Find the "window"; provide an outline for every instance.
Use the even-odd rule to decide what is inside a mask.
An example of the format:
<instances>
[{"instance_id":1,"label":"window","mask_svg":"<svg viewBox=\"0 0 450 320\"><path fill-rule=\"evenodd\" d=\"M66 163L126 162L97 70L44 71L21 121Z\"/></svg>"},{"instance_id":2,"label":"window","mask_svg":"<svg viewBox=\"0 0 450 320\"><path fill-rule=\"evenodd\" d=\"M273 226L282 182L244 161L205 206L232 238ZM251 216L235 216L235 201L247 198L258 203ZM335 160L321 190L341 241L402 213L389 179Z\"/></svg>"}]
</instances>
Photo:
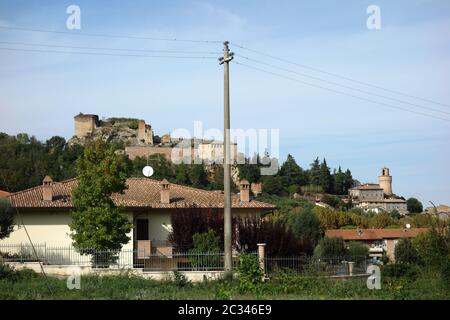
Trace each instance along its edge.
<instances>
[{"instance_id":1,"label":"window","mask_svg":"<svg viewBox=\"0 0 450 320\"><path fill-rule=\"evenodd\" d=\"M149 240L149 236L148 227L149 227L148 223L148 219L137 219L136 222L136 240Z\"/></svg>"}]
</instances>

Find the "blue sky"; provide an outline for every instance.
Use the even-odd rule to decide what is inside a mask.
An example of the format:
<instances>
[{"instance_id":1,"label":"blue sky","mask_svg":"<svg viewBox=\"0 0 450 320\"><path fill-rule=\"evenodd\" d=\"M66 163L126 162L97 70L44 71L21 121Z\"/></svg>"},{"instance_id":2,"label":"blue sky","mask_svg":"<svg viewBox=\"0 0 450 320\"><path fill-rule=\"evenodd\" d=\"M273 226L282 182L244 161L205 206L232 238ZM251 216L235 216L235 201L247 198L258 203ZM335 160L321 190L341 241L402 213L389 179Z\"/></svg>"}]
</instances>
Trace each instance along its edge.
<instances>
[{"instance_id":1,"label":"blue sky","mask_svg":"<svg viewBox=\"0 0 450 320\"><path fill-rule=\"evenodd\" d=\"M81 7L81 32L209 40L227 40L299 63L388 88L450 105L450 2L443 0L371 1L134 1L126 4L122 1L0 1L0 26L19 27L66 31L66 8L73 3ZM357 179L363 182L376 182L382 166L390 166L394 192L405 197L416 196L428 206L428 201L450 204L450 123L336 94L232 64L231 69L231 92L232 128L280 128L280 152L283 160L289 152L293 154L302 167L307 167L315 156L325 157L331 167L350 168ZM73 116L80 112L97 114L102 117L127 116L145 119L159 135L181 127L193 130L193 121L202 120L204 128L222 128L223 74L216 60L199 60L116 57L9 51L0 50L0 131L12 134L27 132L43 140L56 134L69 138L73 135ZM221 44L207 44L77 36L0 29L0 41L157 50L221 51ZM231 48L236 53L310 75L353 86L353 83L267 58L238 48ZM373 4L381 8L381 30L367 30L367 7ZM361 89L449 112L450 108L392 94L363 86L356 86ZM387 103L450 119L450 115L430 111L374 97ZM283 74L316 84L321 83L288 73ZM0 47L27 47L0 43ZM244 59L236 57L235 61L252 64Z\"/></svg>"}]
</instances>

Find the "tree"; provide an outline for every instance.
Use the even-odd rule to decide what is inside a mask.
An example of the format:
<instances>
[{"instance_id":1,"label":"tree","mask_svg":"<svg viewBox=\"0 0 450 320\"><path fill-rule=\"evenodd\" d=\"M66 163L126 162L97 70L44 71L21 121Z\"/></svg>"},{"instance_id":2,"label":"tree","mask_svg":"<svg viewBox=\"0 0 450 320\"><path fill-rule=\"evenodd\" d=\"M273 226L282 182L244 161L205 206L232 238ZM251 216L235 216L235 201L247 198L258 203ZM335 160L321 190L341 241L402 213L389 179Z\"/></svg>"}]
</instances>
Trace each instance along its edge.
<instances>
[{"instance_id":1,"label":"tree","mask_svg":"<svg viewBox=\"0 0 450 320\"><path fill-rule=\"evenodd\" d=\"M238 247L240 251L247 252L256 252L258 243L266 243L266 248L265 250L267 255L272 255L285 256L298 255L302 253L307 253L308 248L304 248L302 244L286 226L282 221L270 219L272 220L263 219L258 216L239 217L237 221L238 239Z\"/></svg>"},{"instance_id":2,"label":"tree","mask_svg":"<svg viewBox=\"0 0 450 320\"><path fill-rule=\"evenodd\" d=\"M321 174L319 158L317 157L310 166L309 175L309 183L315 185L320 185L320 178Z\"/></svg>"},{"instance_id":3,"label":"tree","mask_svg":"<svg viewBox=\"0 0 450 320\"><path fill-rule=\"evenodd\" d=\"M345 194L348 194L348 190L354 186L354 181L350 170L348 168L345 173Z\"/></svg>"},{"instance_id":4,"label":"tree","mask_svg":"<svg viewBox=\"0 0 450 320\"><path fill-rule=\"evenodd\" d=\"M354 261L359 261L363 260L369 256L369 248L367 245L357 241L352 241L347 244L347 256L349 260Z\"/></svg>"},{"instance_id":5,"label":"tree","mask_svg":"<svg viewBox=\"0 0 450 320\"><path fill-rule=\"evenodd\" d=\"M414 264L418 262L419 259L418 252L411 239L409 238L401 238L395 247L395 252L394 250L396 263Z\"/></svg>"},{"instance_id":6,"label":"tree","mask_svg":"<svg viewBox=\"0 0 450 320\"><path fill-rule=\"evenodd\" d=\"M303 171L301 167L297 164L293 156L289 154L288 153L287 159L280 168L279 175L284 178L285 183L287 186L294 185L300 185L301 183L302 171Z\"/></svg>"},{"instance_id":7,"label":"tree","mask_svg":"<svg viewBox=\"0 0 450 320\"><path fill-rule=\"evenodd\" d=\"M333 193L333 182L332 177L330 173L330 170L327 164L326 159L324 159L320 166L319 173L320 171L319 178L319 184L325 192L329 193Z\"/></svg>"},{"instance_id":8,"label":"tree","mask_svg":"<svg viewBox=\"0 0 450 320\"><path fill-rule=\"evenodd\" d=\"M345 244L344 239L340 237L326 237L321 239L319 243L316 247L313 254L317 257L332 258L344 258L347 254L347 250Z\"/></svg>"},{"instance_id":9,"label":"tree","mask_svg":"<svg viewBox=\"0 0 450 320\"><path fill-rule=\"evenodd\" d=\"M276 195L280 195L284 190L283 182L281 177L279 176L265 176L263 179L262 184L263 192L269 194Z\"/></svg>"},{"instance_id":10,"label":"tree","mask_svg":"<svg viewBox=\"0 0 450 320\"><path fill-rule=\"evenodd\" d=\"M413 213L421 213L423 210L423 206L421 202L417 199L412 197L407 200L407 208L408 212Z\"/></svg>"},{"instance_id":11,"label":"tree","mask_svg":"<svg viewBox=\"0 0 450 320\"><path fill-rule=\"evenodd\" d=\"M207 178L207 174L206 172L203 164L192 164L191 166L190 164L189 177L190 181L193 187L199 188L204 187L208 184Z\"/></svg>"},{"instance_id":12,"label":"tree","mask_svg":"<svg viewBox=\"0 0 450 320\"><path fill-rule=\"evenodd\" d=\"M193 206L195 207L183 208L176 208L171 211L172 232L169 234L168 239L178 251L186 252L194 247L193 236L198 233L200 234L208 232L209 229L213 230L220 239L220 247L223 248L224 239L223 220L223 209L215 208L200 208ZM235 230L236 220L234 217L232 220L232 238L235 239Z\"/></svg>"},{"instance_id":13,"label":"tree","mask_svg":"<svg viewBox=\"0 0 450 320\"><path fill-rule=\"evenodd\" d=\"M298 239L302 242L305 247L309 247L311 254L314 247L315 247L323 232L319 218L316 216L310 208L296 208L288 215L287 222L289 228Z\"/></svg>"},{"instance_id":14,"label":"tree","mask_svg":"<svg viewBox=\"0 0 450 320\"><path fill-rule=\"evenodd\" d=\"M333 190L335 194L342 195L347 194L346 183L346 174L342 172L342 170L340 166L339 167L337 172L335 171L333 175L333 179L334 183Z\"/></svg>"},{"instance_id":15,"label":"tree","mask_svg":"<svg viewBox=\"0 0 450 320\"><path fill-rule=\"evenodd\" d=\"M74 189L73 196L74 209L72 213L71 236L74 241L74 246L83 254L93 254L98 251L111 250L118 250L131 239L128 234L131 230L132 226L127 217L114 203L111 197L113 193L122 193L126 188L126 175L127 169L123 156L115 154L114 149L102 140L97 140L87 145L83 155L77 162L77 172L78 186ZM95 263L108 263L112 257L104 256L109 261L99 261L99 256L94 255Z\"/></svg>"},{"instance_id":16,"label":"tree","mask_svg":"<svg viewBox=\"0 0 450 320\"><path fill-rule=\"evenodd\" d=\"M210 229L206 232L202 233L197 233L192 236L193 243L193 247L190 252L195 253L212 253L220 251L220 237L217 236L214 230Z\"/></svg>"},{"instance_id":17,"label":"tree","mask_svg":"<svg viewBox=\"0 0 450 320\"><path fill-rule=\"evenodd\" d=\"M13 230L14 226L14 217L12 208L10 203L8 199L6 198L0 198L0 239L4 239L4 238L8 237Z\"/></svg>"},{"instance_id":18,"label":"tree","mask_svg":"<svg viewBox=\"0 0 450 320\"><path fill-rule=\"evenodd\" d=\"M382 229L392 224L393 222L393 220L389 214L385 212L381 212L383 213L376 214L371 218L370 223L370 227L373 228L378 229Z\"/></svg>"},{"instance_id":19,"label":"tree","mask_svg":"<svg viewBox=\"0 0 450 320\"><path fill-rule=\"evenodd\" d=\"M441 234L433 227L431 230L424 234L419 235L418 237L414 238L413 243L418 253L419 258L419 262L423 265L434 267L440 267L447 260L450 253L450 240L448 236Z\"/></svg>"},{"instance_id":20,"label":"tree","mask_svg":"<svg viewBox=\"0 0 450 320\"><path fill-rule=\"evenodd\" d=\"M175 169L176 181L177 183L185 185L189 183L189 169L187 165L182 162L181 164L177 165Z\"/></svg>"},{"instance_id":21,"label":"tree","mask_svg":"<svg viewBox=\"0 0 450 320\"><path fill-rule=\"evenodd\" d=\"M259 182L261 178L260 168L258 163L251 163L247 158L244 164L239 164L238 166L239 178L241 180L246 180L250 182L250 183ZM253 161L258 161L259 157L255 157L257 159Z\"/></svg>"}]
</instances>

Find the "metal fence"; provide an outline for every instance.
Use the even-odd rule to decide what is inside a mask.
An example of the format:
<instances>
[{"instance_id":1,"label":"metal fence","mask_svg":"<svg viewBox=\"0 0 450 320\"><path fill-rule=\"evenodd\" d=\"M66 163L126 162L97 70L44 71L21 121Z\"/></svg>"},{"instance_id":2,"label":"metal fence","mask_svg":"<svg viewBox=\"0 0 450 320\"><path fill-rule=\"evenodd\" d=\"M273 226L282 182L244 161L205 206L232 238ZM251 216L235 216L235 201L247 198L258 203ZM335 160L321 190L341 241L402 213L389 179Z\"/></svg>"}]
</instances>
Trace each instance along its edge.
<instances>
[{"instance_id":1,"label":"metal fence","mask_svg":"<svg viewBox=\"0 0 450 320\"><path fill-rule=\"evenodd\" d=\"M156 254L143 250L123 249L119 251L93 251L86 250L83 255L73 247L69 246L60 247L48 246L44 244L38 244L34 245L37 255L34 252L33 248L29 245L12 245L0 244L0 261L9 262L27 263L34 262L40 262L46 265L90 266L100 268L140 268L146 271L219 271L223 270L224 260L224 252L199 253L187 252L178 252L170 254ZM233 267L237 268L239 260L238 255L233 258Z\"/></svg>"},{"instance_id":2,"label":"metal fence","mask_svg":"<svg viewBox=\"0 0 450 320\"><path fill-rule=\"evenodd\" d=\"M21 263L40 262L46 265L90 266L96 268L138 268L144 271L223 271L224 261L224 252L199 253L187 252L177 252L169 254L157 254L134 249L123 249L119 251L92 251L82 254L73 247L69 246L61 247L48 246L44 244L34 244L37 256L30 245L21 244L17 245L0 244L0 261ZM263 262L265 273L269 275L279 272L289 272L297 274L337 275L364 274L370 261L364 257L348 257L344 258L336 257L319 259L307 256L265 256ZM239 263L239 257L237 253L233 258L233 268L237 270Z\"/></svg>"},{"instance_id":3,"label":"metal fence","mask_svg":"<svg viewBox=\"0 0 450 320\"><path fill-rule=\"evenodd\" d=\"M331 276L336 276L354 274L365 274L368 266L372 263L370 259L366 257L321 257L319 258L307 256L266 256L264 262L266 274L271 274L279 272L290 272L298 274L305 274Z\"/></svg>"}]
</instances>

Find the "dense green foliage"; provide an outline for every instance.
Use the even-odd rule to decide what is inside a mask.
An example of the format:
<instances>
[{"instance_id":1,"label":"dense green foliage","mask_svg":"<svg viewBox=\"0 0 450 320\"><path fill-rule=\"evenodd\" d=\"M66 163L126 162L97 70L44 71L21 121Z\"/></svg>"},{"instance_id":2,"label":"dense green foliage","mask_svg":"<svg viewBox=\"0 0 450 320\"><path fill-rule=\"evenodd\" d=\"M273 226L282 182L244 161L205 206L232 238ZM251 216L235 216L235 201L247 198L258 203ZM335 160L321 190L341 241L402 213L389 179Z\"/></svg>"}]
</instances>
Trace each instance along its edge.
<instances>
[{"instance_id":1,"label":"dense green foliage","mask_svg":"<svg viewBox=\"0 0 450 320\"><path fill-rule=\"evenodd\" d=\"M395 252L396 262L400 264L414 264L418 262L419 260L419 254L416 248L413 244L413 241L409 238L403 238L398 241L398 242L395 248Z\"/></svg>"},{"instance_id":2,"label":"dense green foliage","mask_svg":"<svg viewBox=\"0 0 450 320\"><path fill-rule=\"evenodd\" d=\"M19 134L16 136L10 136L0 132L0 189L14 192L22 190L42 184L43 179L46 175L50 175L54 180L59 181L75 177L76 173L75 166L75 161L83 152L83 148L77 145L69 147L64 138L56 136L51 138L44 143L40 142L34 137L30 137L26 134Z\"/></svg>"},{"instance_id":3,"label":"dense green foliage","mask_svg":"<svg viewBox=\"0 0 450 320\"><path fill-rule=\"evenodd\" d=\"M332 173L324 158L321 163L317 157L310 165L310 169L303 169L297 163L293 156L289 154L285 162L279 167L279 172L275 175L261 176L259 172L261 165L260 161L256 162L247 160L245 164L239 165L239 177L247 179L251 182L262 181L264 193L274 195L292 195L295 193L301 193L305 194L326 192L331 194L344 195L348 194L348 189L352 187L354 183L350 170L342 171L341 167L334 169Z\"/></svg>"},{"instance_id":4,"label":"dense green foliage","mask_svg":"<svg viewBox=\"0 0 450 320\"><path fill-rule=\"evenodd\" d=\"M242 292L254 292L258 288L258 284L262 283L263 277L263 272L260 267L257 254L244 253L239 255L238 277L239 275L239 290Z\"/></svg>"},{"instance_id":5,"label":"dense green foliage","mask_svg":"<svg viewBox=\"0 0 450 320\"><path fill-rule=\"evenodd\" d=\"M202 208L193 207L189 208L178 208L171 211L172 232L168 235L168 240L175 246L177 250L183 252L191 250L195 246L194 239L194 235L199 234L204 234L213 231L215 235L219 238L219 247L223 249L223 238L224 234L223 227L223 209L213 208ZM235 230L235 219L232 220L233 226L232 230ZM199 240L203 239L203 235L197 239ZM233 233L233 238L235 238L235 233Z\"/></svg>"},{"instance_id":6,"label":"dense green foliage","mask_svg":"<svg viewBox=\"0 0 450 320\"><path fill-rule=\"evenodd\" d=\"M397 300L412 299L450 299L450 289L446 285L445 279L439 274L427 271L420 271L413 277L401 277L389 275L382 269L382 281L381 290L368 290L364 280L354 279L343 281L318 277L306 277L289 273L280 273L272 275L268 281L255 283L253 290L243 291L239 279L230 282L221 280L190 283L182 279L159 281L145 279L125 273L119 276L102 276L88 275L81 277L81 290L67 290L66 279L49 278L47 283L45 278L30 271L12 271L21 275L4 278L0 270L0 299L84 299L88 300L101 299L147 299L156 300L227 299L340 299L393 299ZM53 293L48 290L49 285Z\"/></svg>"},{"instance_id":7,"label":"dense green foliage","mask_svg":"<svg viewBox=\"0 0 450 320\"><path fill-rule=\"evenodd\" d=\"M193 243L193 247L190 252L195 253L213 253L220 252L220 237L217 236L214 230L210 229L206 232L202 233L197 233L192 236Z\"/></svg>"},{"instance_id":8,"label":"dense green foliage","mask_svg":"<svg viewBox=\"0 0 450 320\"><path fill-rule=\"evenodd\" d=\"M313 213L311 209L307 208L301 209L295 209L288 215L287 220L287 224L289 228L293 233L296 237L296 238L300 240L304 247L308 249L307 253L311 254L318 241L322 237L323 233L318 217Z\"/></svg>"},{"instance_id":9,"label":"dense green foliage","mask_svg":"<svg viewBox=\"0 0 450 320\"><path fill-rule=\"evenodd\" d=\"M417 199L412 197L408 199L407 200L407 210L411 213L421 213L423 210L423 206L421 202Z\"/></svg>"},{"instance_id":10,"label":"dense green foliage","mask_svg":"<svg viewBox=\"0 0 450 320\"><path fill-rule=\"evenodd\" d=\"M74 241L74 246L83 253L89 253L91 249L99 251L104 250L118 250L130 240L128 235L132 226L121 209L116 207L111 198L112 193L122 193L126 186L126 166L123 156L115 154L114 149L102 140L97 140L86 146L84 154L77 162L77 171L78 185L74 190L74 209L72 213L71 236Z\"/></svg>"},{"instance_id":11,"label":"dense green foliage","mask_svg":"<svg viewBox=\"0 0 450 320\"><path fill-rule=\"evenodd\" d=\"M339 237L326 237L321 239L319 243L315 249L314 255L317 257L339 257L339 258L347 256L347 251L344 240Z\"/></svg>"},{"instance_id":12,"label":"dense green foliage","mask_svg":"<svg viewBox=\"0 0 450 320\"><path fill-rule=\"evenodd\" d=\"M8 237L11 232L13 231L14 225L14 217L13 210L9 201L7 198L0 198L0 239L2 239Z\"/></svg>"},{"instance_id":13,"label":"dense green foliage","mask_svg":"<svg viewBox=\"0 0 450 320\"><path fill-rule=\"evenodd\" d=\"M265 219L255 216L250 216L246 217L240 217L237 221L237 231L239 235L238 240L238 250L241 252L257 252L257 243L266 243L265 251L268 256L296 256L307 253L311 250L309 243L305 246L303 242L294 235L291 230L289 230L285 223L279 220Z\"/></svg>"}]
</instances>

